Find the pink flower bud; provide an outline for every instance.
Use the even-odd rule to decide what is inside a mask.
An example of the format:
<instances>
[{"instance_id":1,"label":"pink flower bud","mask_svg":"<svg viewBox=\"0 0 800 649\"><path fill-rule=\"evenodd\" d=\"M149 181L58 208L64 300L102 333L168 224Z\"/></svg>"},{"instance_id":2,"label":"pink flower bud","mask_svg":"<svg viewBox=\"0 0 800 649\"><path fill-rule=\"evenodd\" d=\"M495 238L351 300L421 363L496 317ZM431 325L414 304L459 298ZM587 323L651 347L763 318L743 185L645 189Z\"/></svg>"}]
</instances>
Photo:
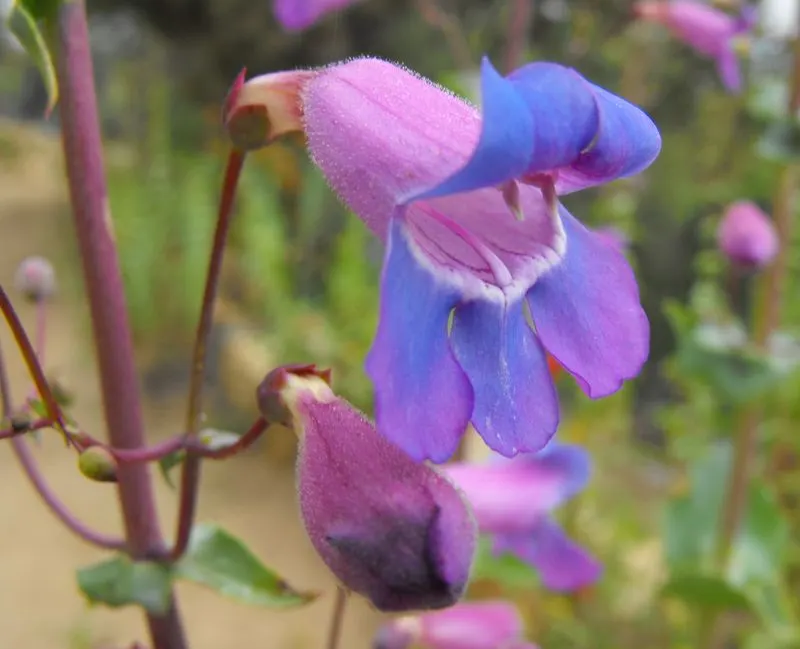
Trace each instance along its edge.
<instances>
[{"instance_id":1,"label":"pink flower bud","mask_svg":"<svg viewBox=\"0 0 800 649\"><path fill-rule=\"evenodd\" d=\"M28 299L34 302L44 301L54 294L56 286L54 269L47 259L37 256L32 256L23 260L17 270L15 277L15 287Z\"/></svg>"},{"instance_id":2,"label":"pink flower bud","mask_svg":"<svg viewBox=\"0 0 800 649\"><path fill-rule=\"evenodd\" d=\"M777 254L779 246L778 237L771 219L754 203L747 201L739 201L729 206L718 227L717 238L720 250L734 263L747 268L758 268L769 264Z\"/></svg>"},{"instance_id":3,"label":"pink flower bud","mask_svg":"<svg viewBox=\"0 0 800 649\"><path fill-rule=\"evenodd\" d=\"M381 611L401 611L444 608L455 603L465 590L475 549L477 526L462 496L448 480L428 465L416 462L380 435L364 416L330 389L329 375L311 366L282 367L270 373L257 390L262 411L281 413L287 423L291 423L299 439L297 478L301 515L311 541L318 553L344 586L367 597Z\"/></svg>"},{"instance_id":4,"label":"pink flower bud","mask_svg":"<svg viewBox=\"0 0 800 649\"><path fill-rule=\"evenodd\" d=\"M506 601L481 601L461 603L446 610L395 619L380 629L373 642L373 649L407 649L418 645L427 649L537 649L523 640L523 624L516 606Z\"/></svg>"}]
</instances>

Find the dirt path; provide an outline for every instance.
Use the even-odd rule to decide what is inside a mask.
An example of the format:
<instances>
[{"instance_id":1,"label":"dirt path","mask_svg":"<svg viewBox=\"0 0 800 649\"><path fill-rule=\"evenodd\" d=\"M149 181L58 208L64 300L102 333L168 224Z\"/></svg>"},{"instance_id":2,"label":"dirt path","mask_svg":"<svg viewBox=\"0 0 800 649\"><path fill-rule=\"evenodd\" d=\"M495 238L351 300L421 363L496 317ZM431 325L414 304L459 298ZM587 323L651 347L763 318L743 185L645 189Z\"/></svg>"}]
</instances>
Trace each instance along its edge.
<instances>
[{"instance_id":1,"label":"dirt path","mask_svg":"<svg viewBox=\"0 0 800 649\"><path fill-rule=\"evenodd\" d=\"M193 586L179 586L179 596L193 649L314 649L322 647L333 595L332 582L309 545L296 514L292 471L272 465L260 450L225 463L207 464L202 483L200 519L219 523L247 541L255 553L266 558L296 587L326 592L318 602L297 611L279 613L240 605ZM106 645L127 647L133 639L145 640L139 611L89 610L75 588L74 568L100 560L104 555L82 543L54 521L28 485L7 444L0 444L0 473L3 477L0 509L0 648L5 649L84 649ZM12 162L0 159L0 282L7 287L20 260L30 254L49 254L63 273L67 258L52 225L65 217L58 150L47 138L36 137L30 154ZM78 305L59 302L54 306L46 367L66 379L78 398L73 413L87 430L102 435L103 425L93 361L84 342ZM120 529L114 487L90 483L78 474L73 453L66 451L61 440L50 434L36 453L44 472L69 505L82 518L109 532ZM367 649L377 617L360 601L350 607L341 649ZM154 438L178 429L182 413L182 402L149 405L146 415ZM0 327L0 339L8 361L16 399L23 398L30 384L5 329ZM176 495L158 479L158 498L165 531L171 535ZM19 306L24 322L32 327L32 312L26 305Z\"/></svg>"}]
</instances>

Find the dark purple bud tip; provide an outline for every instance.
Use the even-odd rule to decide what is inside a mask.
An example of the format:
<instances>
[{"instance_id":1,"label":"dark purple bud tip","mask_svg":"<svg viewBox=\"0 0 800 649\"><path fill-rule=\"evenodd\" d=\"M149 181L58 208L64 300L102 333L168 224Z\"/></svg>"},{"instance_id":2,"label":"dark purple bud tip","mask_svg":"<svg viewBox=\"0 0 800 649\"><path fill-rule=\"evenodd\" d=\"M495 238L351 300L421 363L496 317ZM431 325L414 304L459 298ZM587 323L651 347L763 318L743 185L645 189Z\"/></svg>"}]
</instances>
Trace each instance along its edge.
<instances>
[{"instance_id":1,"label":"dark purple bud tip","mask_svg":"<svg viewBox=\"0 0 800 649\"><path fill-rule=\"evenodd\" d=\"M470 510L454 485L429 465L415 462L399 448L384 438L364 416L330 390L328 375L310 367L291 370L283 369L270 374L259 389L260 404L271 394L291 415L292 423L300 441L297 475L302 518L315 549L343 585L369 599L378 610L394 612L445 608L456 602L465 591L475 549L476 526Z\"/></svg>"},{"instance_id":2,"label":"dark purple bud tip","mask_svg":"<svg viewBox=\"0 0 800 649\"><path fill-rule=\"evenodd\" d=\"M15 288L31 301L38 302L46 300L54 294L56 286L54 269L47 259L37 256L31 256L22 261L17 270L15 277Z\"/></svg>"},{"instance_id":3,"label":"dark purple bud tip","mask_svg":"<svg viewBox=\"0 0 800 649\"><path fill-rule=\"evenodd\" d=\"M405 617L393 621L385 625L379 629L374 638L372 644L372 649L409 649L420 634L420 624L418 620L412 617Z\"/></svg>"},{"instance_id":4,"label":"dark purple bud tip","mask_svg":"<svg viewBox=\"0 0 800 649\"><path fill-rule=\"evenodd\" d=\"M312 389L316 382L320 382L319 387L330 386L331 380L331 369L320 370L313 364L289 364L277 368L270 371L259 385L256 392L256 397L259 410L267 422L293 426L293 416L287 398L292 392L292 385L298 378L307 389Z\"/></svg>"}]
</instances>

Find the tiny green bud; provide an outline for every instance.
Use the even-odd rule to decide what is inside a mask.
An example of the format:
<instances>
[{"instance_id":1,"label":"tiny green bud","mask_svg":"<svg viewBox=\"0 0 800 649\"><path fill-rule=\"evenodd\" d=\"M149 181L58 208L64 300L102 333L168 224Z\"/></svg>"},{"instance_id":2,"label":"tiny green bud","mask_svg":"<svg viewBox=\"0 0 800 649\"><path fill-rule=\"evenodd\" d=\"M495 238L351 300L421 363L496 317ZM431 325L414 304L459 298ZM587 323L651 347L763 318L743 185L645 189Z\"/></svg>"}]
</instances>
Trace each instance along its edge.
<instances>
[{"instance_id":1,"label":"tiny green bud","mask_svg":"<svg viewBox=\"0 0 800 649\"><path fill-rule=\"evenodd\" d=\"M93 446L82 451L79 457L78 464L79 469L82 474L93 481L102 482L117 482L117 462L110 452L99 446Z\"/></svg>"}]
</instances>

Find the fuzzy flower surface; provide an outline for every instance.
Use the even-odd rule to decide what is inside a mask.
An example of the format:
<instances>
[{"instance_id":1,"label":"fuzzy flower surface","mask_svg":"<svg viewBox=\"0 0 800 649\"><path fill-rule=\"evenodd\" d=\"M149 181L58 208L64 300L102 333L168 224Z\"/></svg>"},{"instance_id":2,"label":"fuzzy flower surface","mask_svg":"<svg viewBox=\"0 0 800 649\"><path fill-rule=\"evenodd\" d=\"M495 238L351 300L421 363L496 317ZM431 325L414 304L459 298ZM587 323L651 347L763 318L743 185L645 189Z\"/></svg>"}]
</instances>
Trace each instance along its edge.
<instances>
[{"instance_id":1,"label":"fuzzy flower surface","mask_svg":"<svg viewBox=\"0 0 800 649\"><path fill-rule=\"evenodd\" d=\"M301 515L309 537L318 554L345 587L366 597L380 611L401 611L437 609L453 605L463 594L468 580L476 545L476 523L463 497L448 479L427 464L414 462L402 450L378 434L370 421L348 403L334 394L328 385L329 375L308 365L274 370L258 388L260 409L269 421L289 423L298 435L297 485Z\"/></svg>"},{"instance_id":2,"label":"fuzzy flower surface","mask_svg":"<svg viewBox=\"0 0 800 649\"><path fill-rule=\"evenodd\" d=\"M495 553L509 552L536 568L545 587L553 591L568 592L591 585L600 577L602 568L598 561L568 537L550 515L553 511L585 488L590 476L590 459L586 450L578 446L551 443L542 452L532 455L520 455L513 459L497 458L485 463L456 463L443 466L445 472L464 492L473 509L481 533L491 536Z\"/></svg>"},{"instance_id":3,"label":"fuzzy flower surface","mask_svg":"<svg viewBox=\"0 0 800 649\"><path fill-rule=\"evenodd\" d=\"M740 66L735 42L751 32L757 21L757 12L754 6L745 4L738 15L732 15L698 0L646 0L635 4L635 12L642 19L658 23L669 29L673 35L703 55L711 58L715 61L721 79L726 88L732 92L740 92L742 85Z\"/></svg>"},{"instance_id":4,"label":"fuzzy flower surface","mask_svg":"<svg viewBox=\"0 0 800 649\"><path fill-rule=\"evenodd\" d=\"M746 268L759 268L769 264L776 257L779 247L779 238L772 220L755 204L750 201L737 201L727 208L719 225L717 233L717 240L720 251L734 263Z\"/></svg>"},{"instance_id":5,"label":"fuzzy flower surface","mask_svg":"<svg viewBox=\"0 0 800 649\"><path fill-rule=\"evenodd\" d=\"M399 618L383 626L378 632L372 645L372 649L410 649L413 645L429 649L538 649L523 639L523 625L518 609L512 603L503 601L462 602L446 610Z\"/></svg>"},{"instance_id":6,"label":"fuzzy flower surface","mask_svg":"<svg viewBox=\"0 0 800 649\"><path fill-rule=\"evenodd\" d=\"M336 12L358 2L358 0L274 0L273 9L276 19L285 30L292 32L305 30L329 14Z\"/></svg>"},{"instance_id":7,"label":"fuzzy flower surface","mask_svg":"<svg viewBox=\"0 0 800 649\"><path fill-rule=\"evenodd\" d=\"M264 144L289 131L303 130L311 156L339 196L387 246L382 270L379 326L365 365L376 392L376 428L415 459L442 462L452 455L470 422L491 448L505 456L541 450L556 431L559 418L557 395L547 367L547 350L593 399L612 394L640 371L649 351L649 327L632 270L619 248L585 227L560 204L558 196L641 172L656 158L662 144L657 128L640 109L586 80L574 70L551 63L533 62L504 77L485 59L481 67L482 110L401 67L378 59L360 58L318 70L259 76L233 90L225 118L234 143ZM258 110L264 114L260 129L239 127Z\"/></svg>"}]
</instances>

